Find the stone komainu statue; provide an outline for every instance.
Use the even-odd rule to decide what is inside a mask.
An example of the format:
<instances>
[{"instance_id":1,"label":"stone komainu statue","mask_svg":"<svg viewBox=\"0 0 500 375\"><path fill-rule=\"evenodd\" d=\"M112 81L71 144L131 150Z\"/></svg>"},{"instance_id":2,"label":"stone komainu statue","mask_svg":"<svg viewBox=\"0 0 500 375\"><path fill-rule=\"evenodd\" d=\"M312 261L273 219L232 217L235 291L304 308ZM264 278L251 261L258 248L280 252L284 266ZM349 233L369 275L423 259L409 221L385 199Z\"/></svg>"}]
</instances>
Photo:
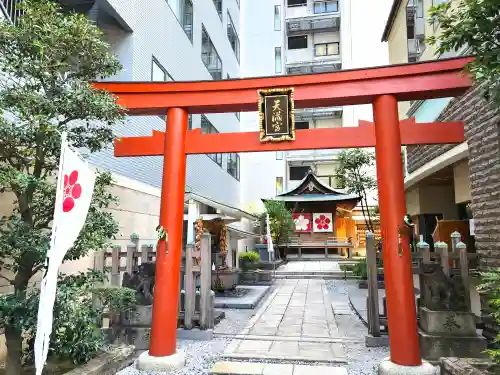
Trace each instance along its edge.
<instances>
[{"instance_id":1,"label":"stone komainu statue","mask_svg":"<svg viewBox=\"0 0 500 375\"><path fill-rule=\"evenodd\" d=\"M446 276L439 264L422 264L422 288L424 289L421 294L421 306L426 307L431 310L438 311L466 311L466 291L460 276L458 275Z\"/></svg>"},{"instance_id":2,"label":"stone komainu statue","mask_svg":"<svg viewBox=\"0 0 500 375\"><path fill-rule=\"evenodd\" d=\"M125 287L136 290L136 294L139 305L151 305L153 302L153 297L155 273L155 263L151 262L145 262L139 266L134 269L130 275L127 271L123 277L122 286Z\"/></svg>"}]
</instances>

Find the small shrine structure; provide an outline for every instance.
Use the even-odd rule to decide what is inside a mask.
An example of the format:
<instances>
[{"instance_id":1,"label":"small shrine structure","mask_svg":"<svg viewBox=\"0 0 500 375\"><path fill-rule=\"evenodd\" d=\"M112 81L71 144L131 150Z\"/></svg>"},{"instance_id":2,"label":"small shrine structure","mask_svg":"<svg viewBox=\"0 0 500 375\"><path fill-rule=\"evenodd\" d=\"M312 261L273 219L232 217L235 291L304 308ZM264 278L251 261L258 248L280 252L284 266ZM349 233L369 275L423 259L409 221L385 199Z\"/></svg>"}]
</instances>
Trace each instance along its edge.
<instances>
[{"instance_id":1,"label":"small shrine structure","mask_svg":"<svg viewBox=\"0 0 500 375\"><path fill-rule=\"evenodd\" d=\"M351 251L356 245L356 223L352 215L353 210L361 200L361 196L346 193L323 184L310 169L309 172L296 188L276 196L273 200L285 202L286 206L291 210L294 222L293 233L290 240L280 252L292 257L302 257L323 255L327 257L333 254L351 256Z\"/></svg>"}]
</instances>

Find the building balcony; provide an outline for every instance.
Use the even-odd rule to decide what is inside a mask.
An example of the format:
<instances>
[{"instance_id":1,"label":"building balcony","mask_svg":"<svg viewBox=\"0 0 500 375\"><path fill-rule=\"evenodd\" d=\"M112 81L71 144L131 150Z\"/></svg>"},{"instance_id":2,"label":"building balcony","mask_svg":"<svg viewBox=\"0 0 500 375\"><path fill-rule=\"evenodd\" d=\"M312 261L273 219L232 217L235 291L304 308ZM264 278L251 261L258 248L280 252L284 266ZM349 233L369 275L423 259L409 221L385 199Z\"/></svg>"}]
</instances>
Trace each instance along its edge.
<instances>
[{"instance_id":1,"label":"building balcony","mask_svg":"<svg viewBox=\"0 0 500 375\"><path fill-rule=\"evenodd\" d=\"M340 150L332 149L334 150L310 150L288 151L286 154L286 160L290 166L299 166L304 164L323 162L331 163L333 161L337 160Z\"/></svg>"},{"instance_id":2,"label":"building balcony","mask_svg":"<svg viewBox=\"0 0 500 375\"><path fill-rule=\"evenodd\" d=\"M312 61L295 61L286 63L286 70L287 74L307 74L311 73L332 72L341 70L342 64L340 59L337 55L337 57L333 59L320 59Z\"/></svg>"},{"instance_id":3,"label":"building balcony","mask_svg":"<svg viewBox=\"0 0 500 375\"><path fill-rule=\"evenodd\" d=\"M418 61L421 55L425 49L425 45L418 39L409 39L407 40L408 46L408 62L414 62Z\"/></svg>"},{"instance_id":4,"label":"building balcony","mask_svg":"<svg viewBox=\"0 0 500 375\"><path fill-rule=\"evenodd\" d=\"M322 107L320 108L313 108L301 109L295 110L295 121L304 121L322 119L326 119L335 118L339 119L342 118L343 111L343 107Z\"/></svg>"},{"instance_id":5,"label":"building balcony","mask_svg":"<svg viewBox=\"0 0 500 375\"><path fill-rule=\"evenodd\" d=\"M340 27L340 12L336 12L334 13L325 14L317 15L313 15L301 17L287 18L286 21L286 30L288 35L302 34L305 32L309 33L313 32L330 31L339 31Z\"/></svg>"}]
</instances>

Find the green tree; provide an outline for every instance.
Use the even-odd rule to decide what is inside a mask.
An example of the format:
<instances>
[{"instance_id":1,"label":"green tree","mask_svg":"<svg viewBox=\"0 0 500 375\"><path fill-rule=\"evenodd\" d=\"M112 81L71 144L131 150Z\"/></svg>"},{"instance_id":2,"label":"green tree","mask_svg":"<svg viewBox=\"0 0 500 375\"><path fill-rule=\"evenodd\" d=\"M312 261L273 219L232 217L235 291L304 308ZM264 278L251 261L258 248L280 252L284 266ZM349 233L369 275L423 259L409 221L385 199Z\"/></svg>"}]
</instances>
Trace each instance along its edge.
<instances>
[{"instance_id":1,"label":"green tree","mask_svg":"<svg viewBox=\"0 0 500 375\"><path fill-rule=\"evenodd\" d=\"M338 184L344 188L349 193L361 196L361 207L367 228L374 233L374 227L372 218L374 209L370 209L368 205L368 193L376 189L377 185L376 180L372 175L372 167L374 166L375 156L370 152L360 149L348 149L340 152L338 158L338 165L335 171L335 177Z\"/></svg>"},{"instance_id":2,"label":"green tree","mask_svg":"<svg viewBox=\"0 0 500 375\"><path fill-rule=\"evenodd\" d=\"M266 214L269 214L271 236L273 240L273 245L278 246L287 243L293 230L293 220L291 211L286 206L285 202L274 200L269 200L265 202L266 213L265 211L261 216L261 222L265 231L266 225Z\"/></svg>"},{"instance_id":3,"label":"green tree","mask_svg":"<svg viewBox=\"0 0 500 375\"><path fill-rule=\"evenodd\" d=\"M22 340L29 340L33 333L36 321L37 291L29 291L33 276L43 270L50 239L55 197L55 180L60 152L61 132L67 132L69 141L73 146L94 152L102 149L115 139L110 125L124 118L123 110L109 93L92 89L91 82L97 78L115 75L121 68L118 60L108 52L108 45L102 40L102 32L82 15L65 13L53 2L46 0L28 0L23 3L23 12L15 26L7 21L0 22L0 144L0 192L13 196L12 212L0 218L0 242L1 276L13 288L13 294L0 296L0 326L5 329L8 350L7 375L18 375L24 348ZM118 230L117 223L106 209L116 198L107 190L112 182L110 174L100 173L97 178L93 198L85 225L73 247L67 252L66 260L76 260L94 251L105 248ZM76 286L62 276L62 285L56 301L56 310L76 296ZM54 333L51 348L57 348L56 339L61 337ZM56 319L54 331L64 323ZM77 284L81 294L84 283ZM95 278L87 282L95 286ZM81 319L76 312L72 318Z\"/></svg>"},{"instance_id":4,"label":"green tree","mask_svg":"<svg viewBox=\"0 0 500 375\"><path fill-rule=\"evenodd\" d=\"M427 38L428 43L437 47L436 55L438 56L449 51L458 51L464 48L468 48L469 53L475 56L473 60L467 67L476 83L482 87L485 98L494 100L500 105L500 0L461 0L457 3L453 2L438 5L430 9L430 23L439 23L439 32L434 36Z\"/></svg>"}]
</instances>

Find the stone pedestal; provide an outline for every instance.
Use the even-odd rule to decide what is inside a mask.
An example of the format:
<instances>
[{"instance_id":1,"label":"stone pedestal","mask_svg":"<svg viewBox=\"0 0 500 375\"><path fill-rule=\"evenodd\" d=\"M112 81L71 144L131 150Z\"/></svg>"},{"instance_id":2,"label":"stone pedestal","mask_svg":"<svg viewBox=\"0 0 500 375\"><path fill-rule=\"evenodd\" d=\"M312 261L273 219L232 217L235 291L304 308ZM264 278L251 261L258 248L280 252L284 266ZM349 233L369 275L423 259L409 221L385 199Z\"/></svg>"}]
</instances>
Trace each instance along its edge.
<instances>
[{"instance_id":1,"label":"stone pedestal","mask_svg":"<svg viewBox=\"0 0 500 375\"><path fill-rule=\"evenodd\" d=\"M148 351L146 351L139 356L136 363L137 369L142 371L155 372L168 372L180 369L185 366L186 359L184 354L180 352L176 352L176 353L170 356L160 357L155 357L150 355Z\"/></svg>"},{"instance_id":2,"label":"stone pedestal","mask_svg":"<svg viewBox=\"0 0 500 375\"><path fill-rule=\"evenodd\" d=\"M226 290L234 288L239 282L239 270L235 269L227 269L223 270L217 271L212 271L212 284L213 286L218 276L222 282L223 285Z\"/></svg>"},{"instance_id":3,"label":"stone pedestal","mask_svg":"<svg viewBox=\"0 0 500 375\"><path fill-rule=\"evenodd\" d=\"M486 348L486 339L476 334L475 321L474 314L465 312L445 311L433 311L425 307L420 307L419 311L420 321L419 339L422 357L429 361L437 361L442 357L472 357L481 358L485 356L483 352Z\"/></svg>"},{"instance_id":4,"label":"stone pedestal","mask_svg":"<svg viewBox=\"0 0 500 375\"><path fill-rule=\"evenodd\" d=\"M424 360L420 366L404 366L396 364L390 361L390 358L385 358L379 365L377 374L380 375L439 375L440 371L438 367L436 367L425 361Z\"/></svg>"}]
</instances>

